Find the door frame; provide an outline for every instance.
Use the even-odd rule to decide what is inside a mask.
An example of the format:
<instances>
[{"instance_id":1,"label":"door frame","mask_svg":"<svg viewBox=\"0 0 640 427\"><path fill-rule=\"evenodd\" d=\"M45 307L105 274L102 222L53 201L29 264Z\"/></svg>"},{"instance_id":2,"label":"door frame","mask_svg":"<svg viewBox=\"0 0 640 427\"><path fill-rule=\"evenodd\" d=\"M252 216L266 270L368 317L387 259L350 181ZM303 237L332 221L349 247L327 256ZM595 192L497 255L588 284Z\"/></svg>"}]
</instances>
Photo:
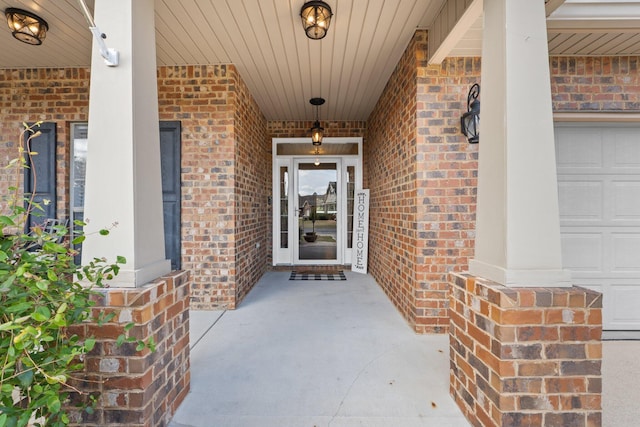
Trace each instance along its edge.
<instances>
[{"instance_id":1,"label":"door frame","mask_svg":"<svg viewBox=\"0 0 640 427\"><path fill-rule=\"evenodd\" d=\"M272 265L326 265L335 264L342 265L351 263L351 249L347 249L346 226L347 209L341 209L341 230L336 231L342 235L336 240L341 242L341 248L337 249L337 257L336 261L318 260L297 260L297 252L294 256L295 238L297 234L297 215L294 215L296 223L295 229L291 231L291 225L294 221L291 217L297 206L297 197L294 193L293 171L295 170L295 162L313 162L318 156L312 153L312 147L310 138L272 138L272 221ZM355 190L362 189L363 184L362 137L327 137L323 139L322 145L341 144L357 144L357 154L342 155L330 154L319 156L322 161L332 159L340 159L341 167L338 173L341 188L338 189L340 206L347 206L346 176L347 167L355 166ZM280 172L280 167L287 167L288 173L287 192L288 196L287 203L288 236L286 248L281 248L280 242L281 232ZM278 155L278 144L309 144L309 154L283 155Z\"/></svg>"}]
</instances>

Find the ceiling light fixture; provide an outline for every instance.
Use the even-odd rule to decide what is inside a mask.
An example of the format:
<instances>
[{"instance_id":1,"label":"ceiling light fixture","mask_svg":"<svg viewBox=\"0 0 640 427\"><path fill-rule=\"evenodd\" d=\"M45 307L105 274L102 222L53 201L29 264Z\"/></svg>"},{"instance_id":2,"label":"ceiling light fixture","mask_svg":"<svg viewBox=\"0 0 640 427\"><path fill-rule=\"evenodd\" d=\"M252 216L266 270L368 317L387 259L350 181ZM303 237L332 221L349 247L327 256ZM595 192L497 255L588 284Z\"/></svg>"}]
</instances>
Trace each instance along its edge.
<instances>
[{"instance_id":1,"label":"ceiling light fixture","mask_svg":"<svg viewBox=\"0 0 640 427\"><path fill-rule=\"evenodd\" d=\"M314 164L315 166L319 166L320 164L320 160L319 155L320 157L319 148L320 147L316 146L315 153L316 159L315 157Z\"/></svg>"},{"instance_id":2,"label":"ceiling light fixture","mask_svg":"<svg viewBox=\"0 0 640 427\"><path fill-rule=\"evenodd\" d=\"M13 8L7 8L5 11L8 25L12 32L13 37L25 43L32 45L41 45L49 28L46 21L33 13L21 9Z\"/></svg>"},{"instance_id":3,"label":"ceiling light fixture","mask_svg":"<svg viewBox=\"0 0 640 427\"><path fill-rule=\"evenodd\" d=\"M467 138L469 143L479 143L479 131L480 109L480 101L477 99L480 92L480 86L476 82L469 90L467 101L467 112L462 115L461 120L461 131Z\"/></svg>"},{"instance_id":4,"label":"ceiling light fixture","mask_svg":"<svg viewBox=\"0 0 640 427\"><path fill-rule=\"evenodd\" d=\"M316 119L313 126L310 130L311 133L312 143L315 146L321 146L323 137L324 129L320 125L318 114L318 108L325 103L325 99L321 98L312 98L309 102L316 107Z\"/></svg>"},{"instance_id":5,"label":"ceiling light fixture","mask_svg":"<svg viewBox=\"0 0 640 427\"><path fill-rule=\"evenodd\" d=\"M318 40L324 38L326 35L333 15L330 6L323 1L307 1L302 7L300 14L306 35L311 39Z\"/></svg>"}]
</instances>

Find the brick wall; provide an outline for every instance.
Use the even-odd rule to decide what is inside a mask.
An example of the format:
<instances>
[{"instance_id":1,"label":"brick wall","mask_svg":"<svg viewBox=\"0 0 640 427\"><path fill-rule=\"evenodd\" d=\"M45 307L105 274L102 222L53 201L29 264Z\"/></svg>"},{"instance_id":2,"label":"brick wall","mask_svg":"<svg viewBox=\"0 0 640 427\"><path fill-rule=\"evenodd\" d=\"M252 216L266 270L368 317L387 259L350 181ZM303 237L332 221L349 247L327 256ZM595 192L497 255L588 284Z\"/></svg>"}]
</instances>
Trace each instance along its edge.
<instances>
[{"instance_id":1,"label":"brick wall","mask_svg":"<svg viewBox=\"0 0 640 427\"><path fill-rule=\"evenodd\" d=\"M56 149L58 198L56 207L59 217L69 217L69 174L68 161L70 153L69 139L70 121L86 121L88 117L89 73L86 68L52 68L50 69L10 69L0 70L0 162L3 166L18 155L19 136L23 122L31 123L39 121L56 123L56 134L57 138ZM6 195L8 187L16 185L15 177L11 176L6 169L0 167L0 192ZM17 184L22 188L22 181Z\"/></svg>"},{"instance_id":2,"label":"brick wall","mask_svg":"<svg viewBox=\"0 0 640 427\"><path fill-rule=\"evenodd\" d=\"M158 73L159 112L161 120L176 120L182 123L182 268L192 271L194 307L207 308L218 306L234 307L238 299L245 295L266 268L270 223L256 215L252 222L253 210L268 212L265 199L270 192L270 143L266 137L266 122L234 66L193 66L159 67ZM58 216L69 217L69 192L70 122L88 120L89 71L85 67L68 69L0 70L0 159L4 163L17 156L17 143L22 122L44 121L57 123ZM0 172L0 191L5 192L14 180L3 168ZM252 248L257 256L239 256L236 238L244 251ZM264 153L262 161L254 164L255 153ZM237 262L242 263L243 276L239 278ZM243 214L235 218L238 208ZM258 240L262 247L254 248ZM243 162L237 165L236 158Z\"/></svg>"},{"instance_id":3,"label":"brick wall","mask_svg":"<svg viewBox=\"0 0 640 427\"><path fill-rule=\"evenodd\" d=\"M268 132L269 138L297 138L310 137L309 131L313 125L313 121L268 121ZM363 121L321 121L321 124L325 131L324 137L365 137L367 123Z\"/></svg>"},{"instance_id":4,"label":"brick wall","mask_svg":"<svg viewBox=\"0 0 640 427\"><path fill-rule=\"evenodd\" d=\"M367 141L364 145L365 188L370 188L369 271L410 324L416 326L415 284L417 245L417 187L416 176L417 170L416 127L417 67L416 58L418 45L414 37L398 64L368 120Z\"/></svg>"},{"instance_id":5,"label":"brick wall","mask_svg":"<svg viewBox=\"0 0 640 427\"><path fill-rule=\"evenodd\" d=\"M552 57L550 61L551 69L552 96L554 111L561 112L640 111L640 55L630 57Z\"/></svg>"},{"instance_id":6,"label":"brick wall","mask_svg":"<svg viewBox=\"0 0 640 427\"><path fill-rule=\"evenodd\" d=\"M452 58L437 66L427 66L427 44L426 32L417 32L415 38L418 45L417 116L417 157L416 161L417 201L416 225L418 233L416 261L416 329L420 332L446 332L449 324L448 305L449 273L466 270L474 249L478 145L468 143L460 131L460 115L465 111L468 91L473 84L480 81L480 58Z\"/></svg>"},{"instance_id":7,"label":"brick wall","mask_svg":"<svg viewBox=\"0 0 640 427\"><path fill-rule=\"evenodd\" d=\"M450 347L451 375L450 392L460 408L474 426L527 426L588 427L601 425L601 362L602 294L581 288L510 288L467 275L452 274Z\"/></svg>"},{"instance_id":8,"label":"brick wall","mask_svg":"<svg viewBox=\"0 0 640 427\"><path fill-rule=\"evenodd\" d=\"M452 59L439 66L427 66L427 35L425 31L417 31L369 119L365 151L366 177L371 193L370 262L371 272L412 326L419 332L446 332L448 327L448 272L465 270L473 253L477 162L477 146L468 144L459 131L459 116L465 110L468 88L480 78L479 59Z\"/></svg>"},{"instance_id":9,"label":"brick wall","mask_svg":"<svg viewBox=\"0 0 640 427\"><path fill-rule=\"evenodd\" d=\"M235 306L235 287L236 277L235 222L234 173L235 161L233 88L236 82L234 68L226 65L216 66L188 66L160 67L158 74L159 120L180 120L182 127L182 214L182 268L191 271L193 276L192 308L210 308L216 306Z\"/></svg>"},{"instance_id":10,"label":"brick wall","mask_svg":"<svg viewBox=\"0 0 640 427\"><path fill-rule=\"evenodd\" d=\"M233 80L234 108L234 121L233 138L235 142L235 169L234 174L235 222L235 301L241 301L267 270L270 249L272 214L271 207L268 203L268 196L272 194L271 183L272 167L271 142L267 137L267 122L259 108L238 73L234 72Z\"/></svg>"},{"instance_id":11,"label":"brick wall","mask_svg":"<svg viewBox=\"0 0 640 427\"><path fill-rule=\"evenodd\" d=\"M89 323L74 327L72 331L80 336L94 336L97 344L85 360L85 381L78 382L77 387L85 392L100 393L95 411L91 414L71 408L72 425L145 427L166 426L188 393L190 385L189 338L189 273L180 271L158 279L141 288L129 289L107 289L98 299L94 311L96 316L102 312L112 312L116 315L111 322L101 325ZM146 342L152 337L157 345L154 353L148 350L136 351L136 343L126 343L119 347L115 344L117 337L124 333L124 328L130 321L137 324L128 332L131 336ZM76 394L75 399L82 399Z\"/></svg>"},{"instance_id":12,"label":"brick wall","mask_svg":"<svg viewBox=\"0 0 640 427\"><path fill-rule=\"evenodd\" d=\"M405 316L421 332L443 332L446 327L446 289L443 278L447 271L462 271L472 253L475 146L468 146L459 132L458 118L463 111L469 85L479 80L479 59L450 58L440 66L425 66L426 32L418 31L399 64L368 122L322 122L329 136L365 136L364 186L372 189L371 265L373 274ZM236 250L235 232L257 226L247 217L240 228L234 218L236 206L242 206L243 212L251 212L250 204L260 204L257 194L267 188L255 182L243 202L236 200L235 162L238 152L246 153L248 145L236 150L234 122L247 109L253 112L257 108L240 84L236 89L237 72L233 66L207 66L159 67L160 119L182 121L183 239L182 257L183 267L193 272L195 307L235 306L236 294L235 285L240 273L235 263L242 260L242 253ZM17 141L22 122L42 120L57 123L58 216L68 216L69 172L69 130L71 121L87 121L89 85L89 71L85 68L0 70L0 160L5 163L17 155ZM640 57L598 58L555 57L550 59L554 111L640 111ZM267 137L305 137L312 122L272 121L267 124ZM241 141L260 144L254 130L241 130ZM12 179L5 169L0 169L0 191L5 192ZM252 283L262 267L254 265L241 268L248 271ZM255 250L256 240L242 238L243 250ZM240 298L249 287L241 284ZM271 245L270 232L266 231L267 246ZM235 90L244 91L245 95L235 95ZM261 115L252 113L247 120Z\"/></svg>"}]
</instances>

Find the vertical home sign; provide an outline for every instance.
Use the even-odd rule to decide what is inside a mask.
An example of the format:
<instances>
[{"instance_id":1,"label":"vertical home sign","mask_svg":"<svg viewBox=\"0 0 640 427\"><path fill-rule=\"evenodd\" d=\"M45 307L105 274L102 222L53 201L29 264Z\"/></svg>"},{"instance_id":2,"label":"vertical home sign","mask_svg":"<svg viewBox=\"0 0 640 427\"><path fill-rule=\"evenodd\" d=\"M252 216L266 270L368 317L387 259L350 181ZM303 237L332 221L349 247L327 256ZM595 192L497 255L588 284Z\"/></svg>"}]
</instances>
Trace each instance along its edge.
<instances>
[{"instance_id":1,"label":"vertical home sign","mask_svg":"<svg viewBox=\"0 0 640 427\"><path fill-rule=\"evenodd\" d=\"M367 273L368 245L369 213L369 189L356 190L355 194L354 215L352 250L353 250L352 263L352 271L364 274Z\"/></svg>"}]
</instances>

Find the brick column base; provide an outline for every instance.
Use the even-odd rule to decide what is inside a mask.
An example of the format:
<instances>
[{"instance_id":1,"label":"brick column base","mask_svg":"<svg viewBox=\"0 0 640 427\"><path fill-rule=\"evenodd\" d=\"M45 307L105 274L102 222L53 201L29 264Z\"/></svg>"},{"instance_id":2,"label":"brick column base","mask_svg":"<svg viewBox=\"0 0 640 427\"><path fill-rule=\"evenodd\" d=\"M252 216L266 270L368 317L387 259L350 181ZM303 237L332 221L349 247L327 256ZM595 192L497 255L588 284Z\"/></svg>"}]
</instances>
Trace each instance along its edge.
<instances>
[{"instance_id":1,"label":"brick column base","mask_svg":"<svg viewBox=\"0 0 640 427\"><path fill-rule=\"evenodd\" d=\"M564 288L512 288L465 274L452 274L450 302L450 393L469 421L475 426L529 426L596 427L601 425L601 364L602 294L578 287Z\"/></svg>"},{"instance_id":2,"label":"brick column base","mask_svg":"<svg viewBox=\"0 0 640 427\"><path fill-rule=\"evenodd\" d=\"M84 411L71 412L72 425L145 427L166 426L189 391L190 383L189 342L189 272L175 271L140 288L105 289L94 308L96 312L115 312L116 316L111 322L100 326L89 322L78 329L77 334L96 337L96 348L86 357L84 381L77 385L82 390L100 395L95 410L90 414ZM116 345L116 338L124 332L124 326L133 321L135 325L129 332L130 336L146 341L152 336L156 343L156 352L147 350L136 351L136 343L126 343L121 346Z\"/></svg>"}]
</instances>

